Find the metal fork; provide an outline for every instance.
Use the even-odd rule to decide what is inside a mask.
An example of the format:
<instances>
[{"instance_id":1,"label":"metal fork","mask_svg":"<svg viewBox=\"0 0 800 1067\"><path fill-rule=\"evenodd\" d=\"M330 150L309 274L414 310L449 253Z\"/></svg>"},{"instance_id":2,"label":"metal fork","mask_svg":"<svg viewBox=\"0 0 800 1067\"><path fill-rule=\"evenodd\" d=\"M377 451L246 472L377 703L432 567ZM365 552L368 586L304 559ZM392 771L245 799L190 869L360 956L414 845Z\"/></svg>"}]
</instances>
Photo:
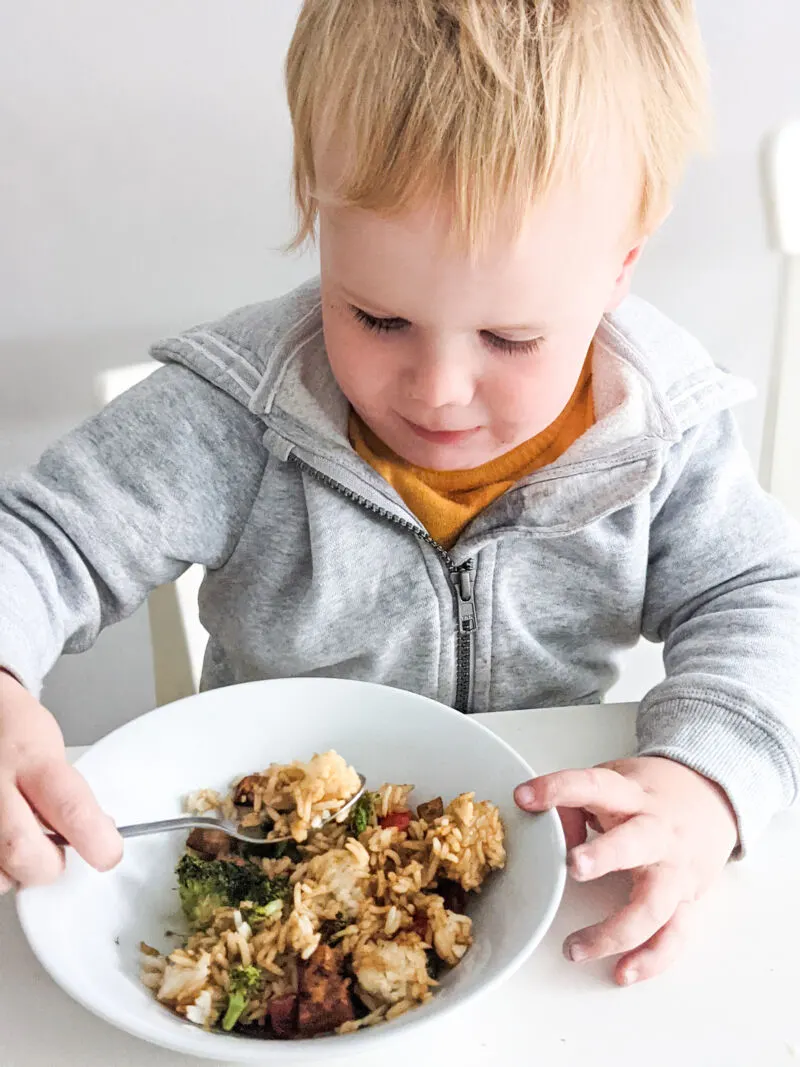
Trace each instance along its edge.
<instances>
[{"instance_id":1,"label":"metal fork","mask_svg":"<svg viewBox=\"0 0 800 1067\"><path fill-rule=\"evenodd\" d=\"M291 836L267 839L268 830L261 826L240 828L231 820L219 817L195 815L189 815L171 819L147 822L119 827L118 831L123 838L131 838L168 832L185 831L196 828L218 830L236 840L249 844L276 845L294 840ZM360 788L343 807L316 825L312 824L312 829L318 830L332 822L343 822L353 807L364 794L366 786L366 778L359 774ZM55 833L47 833L52 844L65 847L70 844L62 835Z\"/></svg>"}]
</instances>

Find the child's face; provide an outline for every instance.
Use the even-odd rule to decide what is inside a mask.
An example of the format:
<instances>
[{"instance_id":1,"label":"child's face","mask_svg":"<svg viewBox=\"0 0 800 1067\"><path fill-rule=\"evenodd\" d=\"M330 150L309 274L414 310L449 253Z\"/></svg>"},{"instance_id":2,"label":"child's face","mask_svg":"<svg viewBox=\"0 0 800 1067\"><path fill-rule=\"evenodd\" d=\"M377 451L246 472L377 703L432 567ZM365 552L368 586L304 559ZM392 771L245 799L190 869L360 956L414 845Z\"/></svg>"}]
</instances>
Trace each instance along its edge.
<instances>
[{"instance_id":1,"label":"child's face","mask_svg":"<svg viewBox=\"0 0 800 1067\"><path fill-rule=\"evenodd\" d=\"M541 432L557 417L571 396L602 314L614 308L626 293L642 240L631 235L638 186L620 165L598 166L578 187L560 186L532 209L520 234L514 238L498 236L477 260L446 241L446 219L424 209L395 219L355 208L321 207L320 238L324 335L332 370L345 396L373 432L396 453L413 465L439 470L476 468Z\"/></svg>"}]
</instances>

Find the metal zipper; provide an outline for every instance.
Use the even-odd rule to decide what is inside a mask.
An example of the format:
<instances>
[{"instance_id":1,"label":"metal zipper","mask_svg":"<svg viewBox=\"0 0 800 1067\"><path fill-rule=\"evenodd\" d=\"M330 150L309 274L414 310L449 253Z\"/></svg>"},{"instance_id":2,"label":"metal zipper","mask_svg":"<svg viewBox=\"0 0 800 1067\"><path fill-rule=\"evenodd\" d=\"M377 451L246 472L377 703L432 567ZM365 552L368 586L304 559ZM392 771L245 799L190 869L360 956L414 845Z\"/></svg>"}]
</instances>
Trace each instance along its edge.
<instances>
[{"instance_id":1,"label":"metal zipper","mask_svg":"<svg viewBox=\"0 0 800 1067\"><path fill-rule=\"evenodd\" d=\"M473 596L471 572L473 560L469 560L459 568L450 571L450 578L455 590L458 620L457 651L457 679L455 705L456 709L465 712L469 710L470 705L474 665L475 632L477 621Z\"/></svg>"},{"instance_id":2,"label":"metal zipper","mask_svg":"<svg viewBox=\"0 0 800 1067\"><path fill-rule=\"evenodd\" d=\"M411 533L434 549L447 568L454 596L457 616L456 651L456 695L454 705L457 710L467 714L470 710L473 681L477 619L474 601L472 574L474 560L470 559L461 565L457 565L446 549L425 531L347 488L329 476L319 471L292 452L289 457L296 465L315 479L366 510L383 518Z\"/></svg>"}]
</instances>

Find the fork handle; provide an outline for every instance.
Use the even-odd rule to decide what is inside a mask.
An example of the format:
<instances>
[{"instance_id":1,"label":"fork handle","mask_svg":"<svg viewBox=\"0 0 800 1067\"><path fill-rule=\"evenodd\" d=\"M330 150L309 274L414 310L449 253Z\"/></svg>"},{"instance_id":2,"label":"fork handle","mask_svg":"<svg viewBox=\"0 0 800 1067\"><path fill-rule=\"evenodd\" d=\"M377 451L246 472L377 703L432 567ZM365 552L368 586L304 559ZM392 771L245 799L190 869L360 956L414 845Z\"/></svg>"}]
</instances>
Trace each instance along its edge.
<instances>
[{"instance_id":1,"label":"fork handle","mask_svg":"<svg viewBox=\"0 0 800 1067\"><path fill-rule=\"evenodd\" d=\"M131 838L167 832L183 831L196 828L225 829L221 825L219 820L209 817L191 815L171 819L147 822L120 827L118 831L123 838ZM51 832L46 835L53 844L60 847L65 847L71 844L60 834Z\"/></svg>"}]
</instances>

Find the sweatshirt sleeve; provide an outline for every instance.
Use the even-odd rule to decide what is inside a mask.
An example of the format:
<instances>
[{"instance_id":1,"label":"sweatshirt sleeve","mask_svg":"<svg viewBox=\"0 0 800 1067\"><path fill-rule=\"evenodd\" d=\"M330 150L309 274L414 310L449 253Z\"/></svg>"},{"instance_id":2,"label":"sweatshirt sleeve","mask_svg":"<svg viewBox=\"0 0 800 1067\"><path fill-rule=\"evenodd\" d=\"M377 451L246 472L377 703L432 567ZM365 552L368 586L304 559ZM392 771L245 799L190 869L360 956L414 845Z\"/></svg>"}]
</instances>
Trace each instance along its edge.
<instances>
[{"instance_id":1,"label":"sweatshirt sleeve","mask_svg":"<svg viewBox=\"0 0 800 1067\"><path fill-rule=\"evenodd\" d=\"M795 801L800 783L800 747L798 743L798 696L800 692L800 531L780 505L759 487L729 411L688 432L674 450L652 499L651 537L642 631L650 640L663 641L666 679L647 695L640 708L637 727L639 754L664 756L680 761L718 783L728 795L738 817L741 849L747 849L775 813Z\"/></svg>"},{"instance_id":2,"label":"sweatshirt sleeve","mask_svg":"<svg viewBox=\"0 0 800 1067\"><path fill-rule=\"evenodd\" d=\"M235 400L187 369L173 365L160 369L47 451L36 467L21 476L0 480L0 664L36 694L59 654L89 649L103 628L129 615L155 587L175 579L194 562L213 569L222 565L234 549L261 483L266 458L261 421Z\"/></svg>"}]
</instances>

